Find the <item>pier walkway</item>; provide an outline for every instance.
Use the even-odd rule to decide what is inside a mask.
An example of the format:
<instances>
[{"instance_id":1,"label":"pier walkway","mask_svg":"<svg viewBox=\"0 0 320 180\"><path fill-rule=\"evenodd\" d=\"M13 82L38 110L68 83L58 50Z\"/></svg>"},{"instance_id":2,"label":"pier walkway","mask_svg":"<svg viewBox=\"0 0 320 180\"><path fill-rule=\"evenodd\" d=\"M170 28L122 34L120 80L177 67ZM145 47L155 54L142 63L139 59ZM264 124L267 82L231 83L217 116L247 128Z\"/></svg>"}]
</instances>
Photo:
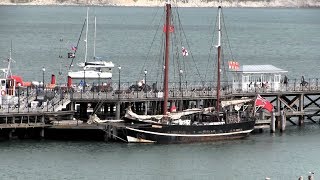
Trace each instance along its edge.
<instances>
[{"instance_id":1,"label":"pier walkway","mask_svg":"<svg viewBox=\"0 0 320 180\"><path fill-rule=\"evenodd\" d=\"M134 111L140 113L158 113L162 111L163 94L161 86L152 86L138 87L133 83L124 83L120 84L114 83L106 88L103 86L88 85L85 89L71 88L67 88L64 86L58 86L53 89L46 89L40 92L38 88L19 90L18 96L12 98L2 102L0 110L0 124L8 124L8 122L15 122L20 120L23 123L30 124L30 120L35 124L40 118L42 123L47 123L54 120L71 119L75 117L82 120L86 120L90 114L96 114L103 119L120 119L124 114L127 107L131 105ZM305 119L318 124L320 113L320 89L318 79L309 79L309 81L303 84L296 80L290 81L290 83L282 83L280 87L275 88L271 86L261 87L255 86L239 89L233 87L225 84L221 90L222 99L229 99L247 97L252 98L259 94L270 101L274 106L274 117L279 120L284 112L287 121L295 125L302 125ZM216 99L216 90L212 82L195 83L183 82L169 84L169 104L175 102L176 106L182 109L193 107L203 107L214 106ZM260 119L263 120L256 124L262 128L266 128L271 122L271 114L263 114ZM159 84L150 82L150 84Z\"/></svg>"}]
</instances>

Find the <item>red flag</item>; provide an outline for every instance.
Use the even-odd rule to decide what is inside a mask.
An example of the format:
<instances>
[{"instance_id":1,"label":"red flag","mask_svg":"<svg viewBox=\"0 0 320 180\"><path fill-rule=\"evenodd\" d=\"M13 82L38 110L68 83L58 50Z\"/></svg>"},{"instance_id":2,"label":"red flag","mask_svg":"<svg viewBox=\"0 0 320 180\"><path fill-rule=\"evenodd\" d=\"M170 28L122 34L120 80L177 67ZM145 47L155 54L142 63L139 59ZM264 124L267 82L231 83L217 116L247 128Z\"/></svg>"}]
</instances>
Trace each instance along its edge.
<instances>
[{"instance_id":1,"label":"red flag","mask_svg":"<svg viewBox=\"0 0 320 180\"><path fill-rule=\"evenodd\" d=\"M257 95L257 97L255 101L255 105L256 107L260 107L267 110L267 111L272 112L273 108L273 106L270 102L259 95Z\"/></svg>"},{"instance_id":2,"label":"red flag","mask_svg":"<svg viewBox=\"0 0 320 180\"><path fill-rule=\"evenodd\" d=\"M77 49L77 47L76 46L72 46L71 49L71 50L76 51Z\"/></svg>"},{"instance_id":3,"label":"red flag","mask_svg":"<svg viewBox=\"0 0 320 180\"><path fill-rule=\"evenodd\" d=\"M172 25L171 24L168 28L170 33L173 32L174 32L174 26ZM167 26L165 25L164 24L163 31L163 32L167 32L166 31Z\"/></svg>"}]
</instances>

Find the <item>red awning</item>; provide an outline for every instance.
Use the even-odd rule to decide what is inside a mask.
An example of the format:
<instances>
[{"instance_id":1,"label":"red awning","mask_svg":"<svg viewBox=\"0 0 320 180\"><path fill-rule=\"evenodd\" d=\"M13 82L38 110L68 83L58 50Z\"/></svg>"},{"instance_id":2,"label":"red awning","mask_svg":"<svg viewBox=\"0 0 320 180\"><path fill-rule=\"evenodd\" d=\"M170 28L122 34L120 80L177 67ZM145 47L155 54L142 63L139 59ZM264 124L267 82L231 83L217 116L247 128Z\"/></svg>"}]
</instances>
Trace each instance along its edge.
<instances>
[{"instance_id":1,"label":"red awning","mask_svg":"<svg viewBox=\"0 0 320 180\"><path fill-rule=\"evenodd\" d=\"M23 86L23 81L21 76L20 76L13 75L8 78L13 79L14 79L16 83L16 85L20 84L20 86Z\"/></svg>"}]
</instances>

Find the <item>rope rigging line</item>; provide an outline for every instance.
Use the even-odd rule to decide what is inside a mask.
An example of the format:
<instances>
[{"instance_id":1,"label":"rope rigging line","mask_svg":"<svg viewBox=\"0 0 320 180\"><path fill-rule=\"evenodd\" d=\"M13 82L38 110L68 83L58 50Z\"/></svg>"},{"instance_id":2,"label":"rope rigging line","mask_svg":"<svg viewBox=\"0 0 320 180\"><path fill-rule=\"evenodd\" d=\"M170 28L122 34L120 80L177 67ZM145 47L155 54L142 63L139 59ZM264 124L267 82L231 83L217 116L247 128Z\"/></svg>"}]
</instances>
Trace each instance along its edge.
<instances>
[{"instance_id":1,"label":"rope rigging line","mask_svg":"<svg viewBox=\"0 0 320 180\"><path fill-rule=\"evenodd\" d=\"M149 58L151 50L153 46L158 33L160 28L159 27L161 26L161 22L159 22L158 27L157 26L156 31L153 37L151 44L150 44L148 52L145 58L145 60L142 67L141 68L141 69L138 76L140 80L141 76L146 68L146 64ZM152 19L152 23L151 21L150 26L151 28L151 25L154 21L156 17L156 15L157 15L160 8L157 8L157 10ZM162 19L164 16L164 14L162 14Z\"/></svg>"},{"instance_id":2,"label":"rope rigging line","mask_svg":"<svg viewBox=\"0 0 320 180\"><path fill-rule=\"evenodd\" d=\"M207 79L207 75L209 67L210 67L209 65L211 64L210 61L212 57L211 55L214 53L212 53L215 46L214 44L215 33L213 33L213 35L211 39L211 42L209 46L210 46L208 57L207 64L205 72L205 79ZM215 24L212 32L215 32L216 30L218 18L218 12L217 14ZM216 68L216 64L215 62L217 61L214 61L213 64L214 71ZM211 31L210 30L209 28L209 35ZM212 78L212 81L214 81L214 78ZM212 27L211 25L213 25L212 23L210 26Z\"/></svg>"},{"instance_id":3,"label":"rope rigging line","mask_svg":"<svg viewBox=\"0 0 320 180\"><path fill-rule=\"evenodd\" d=\"M229 46L229 48L232 60L234 60L234 55L233 57L232 49L230 44L231 44L229 40L229 39L226 26L225 23L223 23L223 24L226 36L227 42L227 43ZM221 9L222 17L223 22L224 22L225 22L224 18L223 9Z\"/></svg>"},{"instance_id":4,"label":"rope rigging line","mask_svg":"<svg viewBox=\"0 0 320 180\"><path fill-rule=\"evenodd\" d=\"M176 7L177 16L179 23L182 34L183 35L186 42L188 49L190 46L190 45L185 32L183 28L182 27L181 19L179 14L178 11L178 7ZM196 72L197 74L200 79L201 82L203 82L203 80L200 74L200 71L198 67L196 62L195 61L193 54L190 51L189 55L190 54L193 64L194 62L194 66L196 70ZM184 63L184 70L186 70L185 63L186 62L182 62ZM185 75L186 77L186 73L184 73Z\"/></svg>"},{"instance_id":5,"label":"rope rigging line","mask_svg":"<svg viewBox=\"0 0 320 180\"><path fill-rule=\"evenodd\" d=\"M87 21L87 19L84 20L86 21L84 21L80 35L78 39L76 47L77 47L74 52L75 55L76 53L78 49L79 42L80 42L84 27ZM68 70L70 70L71 67L75 58L75 56L72 58L72 60L69 66Z\"/></svg>"}]
</instances>

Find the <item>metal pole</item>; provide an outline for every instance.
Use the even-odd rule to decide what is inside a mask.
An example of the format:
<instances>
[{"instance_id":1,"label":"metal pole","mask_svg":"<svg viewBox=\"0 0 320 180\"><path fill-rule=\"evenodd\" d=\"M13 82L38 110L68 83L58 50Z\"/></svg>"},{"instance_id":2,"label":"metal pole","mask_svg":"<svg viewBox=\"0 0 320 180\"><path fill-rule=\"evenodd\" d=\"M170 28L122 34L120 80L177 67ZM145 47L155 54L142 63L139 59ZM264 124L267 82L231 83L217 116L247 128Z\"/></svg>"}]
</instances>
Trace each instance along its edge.
<instances>
[{"instance_id":1,"label":"metal pole","mask_svg":"<svg viewBox=\"0 0 320 180\"><path fill-rule=\"evenodd\" d=\"M99 72L98 75L99 75L98 82L98 94L100 94L100 78L101 72Z\"/></svg>"},{"instance_id":2,"label":"metal pole","mask_svg":"<svg viewBox=\"0 0 320 180\"><path fill-rule=\"evenodd\" d=\"M29 99L29 87L27 87L27 108L29 113L29 101L28 103Z\"/></svg>"},{"instance_id":3,"label":"metal pole","mask_svg":"<svg viewBox=\"0 0 320 180\"><path fill-rule=\"evenodd\" d=\"M44 89L45 84L44 79L45 67L42 67L43 75L43 82L42 80L43 84L43 92L45 88Z\"/></svg>"},{"instance_id":4,"label":"metal pole","mask_svg":"<svg viewBox=\"0 0 320 180\"><path fill-rule=\"evenodd\" d=\"M20 104L20 86L18 86L18 112L19 114Z\"/></svg>"},{"instance_id":5,"label":"metal pole","mask_svg":"<svg viewBox=\"0 0 320 180\"><path fill-rule=\"evenodd\" d=\"M121 78L120 80L121 76L121 66L118 67L119 71L119 77L118 81L119 79L118 86L118 99L120 99L120 88Z\"/></svg>"},{"instance_id":6,"label":"metal pole","mask_svg":"<svg viewBox=\"0 0 320 180\"><path fill-rule=\"evenodd\" d=\"M146 80L147 76L147 70L144 71L145 75L145 83L144 88L146 96L147 99L147 78Z\"/></svg>"},{"instance_id":7,"label":"metal pole","mask_svg":"<svg viewBox=\"0 0 320 180\"><path fill-rule=\"evenodd\" d=\"M85 66L84 68L84 81L83 88L83 92L85 92L86 83L85 70Z\"/></svg>"},{"instance_id":8,"label":"metal pole","mask_svg":"<svg viewBox=\"0 0 320 180\"><path fill-rule=\"evenodd\" d=\"M182 77L183 71L184 70L180 69L179 74L179 88L181 96L183 97L182 86Z\"/></svg>"}]
</instances>

